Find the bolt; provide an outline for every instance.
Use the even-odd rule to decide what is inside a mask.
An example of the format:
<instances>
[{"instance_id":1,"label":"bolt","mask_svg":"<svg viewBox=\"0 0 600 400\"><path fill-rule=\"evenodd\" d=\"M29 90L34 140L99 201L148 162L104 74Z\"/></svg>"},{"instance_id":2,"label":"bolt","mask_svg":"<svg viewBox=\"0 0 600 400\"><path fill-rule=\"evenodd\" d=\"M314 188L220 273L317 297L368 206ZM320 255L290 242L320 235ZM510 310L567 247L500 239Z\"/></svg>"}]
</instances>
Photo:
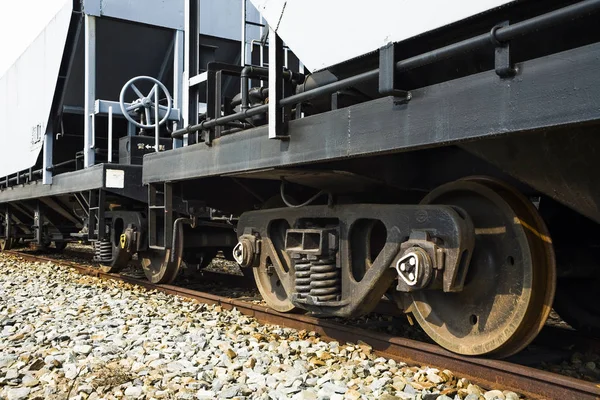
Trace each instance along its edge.
<instances>
[{"instance_id":1,"label":"bolt","mask_svg":"<svg viewBox=\"0 0 600 400\"><path fill-rule=\"evenodd\" d=\"M403 262L400 266L401 271L405 272L404 271L406 270L406 266Z\"/></svg>"},{"instance_id":2,"label":"bolt","mask_svg":"<svg viewBox=\"0 0 600 400\"><path fill-rule=\"evenodd\" d=\"M416 264L416 261L414 257L413 257L409 259L409 263L412 267L413 266Z\"/></svg>"}]
</instances>

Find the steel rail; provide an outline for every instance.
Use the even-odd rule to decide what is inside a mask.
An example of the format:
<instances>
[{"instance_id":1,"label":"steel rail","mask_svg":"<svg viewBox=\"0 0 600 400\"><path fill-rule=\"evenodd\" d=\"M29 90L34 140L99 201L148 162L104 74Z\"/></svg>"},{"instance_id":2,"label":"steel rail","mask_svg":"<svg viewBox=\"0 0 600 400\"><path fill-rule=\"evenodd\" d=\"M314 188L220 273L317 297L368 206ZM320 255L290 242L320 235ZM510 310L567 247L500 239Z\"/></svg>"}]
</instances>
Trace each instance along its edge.
<instances>
[{"instance_id":1,"label":"steel rail","mask_svg":"<svg viewBox=\"0 0 600 400\"><path fill-rule=\"evenodd\" d=\"M553 26L567 20L572 20L596 12L600 11L600 0L585 0L511 25L500 27L493 27L490 32L448 45L395 63L395 71L398 73L426 65L485 47L492 47L530 33ZM374 69L335 82L284 98L279 101L279 106L288 106L308 101L321 96L337 92L377 78L379 74L379 69ZM189 126L175 131L171 134L171 138L180 138L187 134L258 115L268 112L268 104L245 109L240 112L217 118L203 121L196 125Z\"/></svg>"},{"instance_id":2,"label":"steel rail","mask_svg":"<svg viewBox=\"0 0 600 400\"><path fill-rule=\"evenodd\" d=\"M412 365L426 365L442 369L448 369L458 376L463 377L484 387L500 388L514 391L533 399L561 399L595 400L600 398L600 387L594 383L588 382L533 368L499 360L461 356L443 349L439 346L354 327L301 314L282 314L264 306L216 295L170 285L156 285L147 281L110 273L105 273L88 266L82 266L75 262L13 251L6 251L5 253L33 262L40 261L49 262L74 268L80 273L104 279L116 280L197 301L201 303L218 305L227 310L236 309L244 314L256 318L260 323L272 324L294 329L317 332L323 340L335 340L341 343L362 341L371 346L375 354Z\"/></svg>"}]
</instances>

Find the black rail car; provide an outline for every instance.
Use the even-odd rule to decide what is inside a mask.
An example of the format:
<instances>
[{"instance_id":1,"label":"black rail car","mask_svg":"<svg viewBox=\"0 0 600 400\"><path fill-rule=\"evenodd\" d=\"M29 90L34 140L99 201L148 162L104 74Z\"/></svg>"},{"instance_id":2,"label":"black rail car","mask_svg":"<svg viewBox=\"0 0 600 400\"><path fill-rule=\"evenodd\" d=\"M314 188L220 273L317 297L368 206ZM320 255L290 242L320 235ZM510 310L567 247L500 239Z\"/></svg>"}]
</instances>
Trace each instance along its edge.
<instances>
[{"instance_id":1,"label":"black rail car","mask_svg":"<svg viewBox=\"0 0 600 400\"><path fill-rule=\"evenodd\" d=\"M592 299L599 272L595 251L599 237L597 130L600 117L600 30L596 27L600 1L552 1L518 1L456 24L381 48L378 52L308 75L283 68L283 41L271 30L269 68L240 67L219 62L208 65L207 112L186 128L173 132L172 138L195 137L198 143L144 157L143 180L150 190L149 230L155 255L145 261L156 277L174 277L186 252L186 235L199 229L207 238L223 229L198 223L198 207L183 207L196 202L231 217L239 241L233 255L242 266L252 270L261 293L271 307L284 312L299 308L321 315L356 316L371 311L384 295L412 314L428 334L441 345L460 354L508 356L524 348L542 328L556 297L555 308L574 326L598 334L600 310ZM222 76L238 78L243 92L233 98L223 95ZM269 87L253 87L249 80L268 79ZM202 241L196 232L196 258ZM192 67L199 62L193 58L187 61Z\"/></svg>"}]
</instances>

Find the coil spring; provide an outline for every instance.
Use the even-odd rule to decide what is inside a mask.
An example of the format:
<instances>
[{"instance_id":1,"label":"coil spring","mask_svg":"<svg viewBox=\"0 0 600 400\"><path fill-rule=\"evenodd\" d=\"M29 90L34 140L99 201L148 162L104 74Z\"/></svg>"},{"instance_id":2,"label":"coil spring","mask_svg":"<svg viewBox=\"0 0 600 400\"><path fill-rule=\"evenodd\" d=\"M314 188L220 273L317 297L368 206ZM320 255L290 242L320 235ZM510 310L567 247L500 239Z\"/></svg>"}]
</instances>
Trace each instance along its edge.
<instances>
[{"instance_id":1,"label":"coil spring","mask_svg":"<svg viewBox=\"0 0 600 400\"><path fill-rule=\"evenodd\" d=\"M297 262L295 265L295 284L296 292L303 297L310 294L311 286L311 264L308 262Z\"/></svg>"},{"instance_id":2,"label":"coil spring","mask_svg":"<svg viewBox=\"0 0 600 400\"><path fill-rule=\"evenodd\" d=\"M95 241L95 257L96 261L101 262L108 262L112 261L112 243L108 241Z\"/></svg>"},{"instance_id":3,"label":"coil spring","mask_svg":"<svg viewBox=\"0 0 600 400\"><path fill-rule=\"evenodd\" d=\"M328 260L311 262L310 275L310 295L314 297L321 302L337 300L341 293L341 281L340 272L335 263Z\"/></svg>"}]
</instances>

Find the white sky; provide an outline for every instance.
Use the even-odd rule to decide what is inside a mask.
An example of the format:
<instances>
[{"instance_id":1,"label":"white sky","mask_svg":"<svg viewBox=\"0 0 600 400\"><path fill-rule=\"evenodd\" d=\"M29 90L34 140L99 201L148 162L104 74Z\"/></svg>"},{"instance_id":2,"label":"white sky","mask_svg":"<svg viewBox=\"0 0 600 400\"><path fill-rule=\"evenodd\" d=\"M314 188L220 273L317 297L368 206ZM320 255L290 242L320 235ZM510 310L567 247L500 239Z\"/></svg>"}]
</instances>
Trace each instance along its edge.
<instances>
[{"instance_id":1,"label":"white sky","mask_svg":"<svg viewBox=\"0 0 600 400\"><path fill-rule=\"evenodd\" d=\"M9 68L42 31L47 24L62 7L68 0L0 0L0 76L3 76Z\"/></svg>"}]
</instances>

